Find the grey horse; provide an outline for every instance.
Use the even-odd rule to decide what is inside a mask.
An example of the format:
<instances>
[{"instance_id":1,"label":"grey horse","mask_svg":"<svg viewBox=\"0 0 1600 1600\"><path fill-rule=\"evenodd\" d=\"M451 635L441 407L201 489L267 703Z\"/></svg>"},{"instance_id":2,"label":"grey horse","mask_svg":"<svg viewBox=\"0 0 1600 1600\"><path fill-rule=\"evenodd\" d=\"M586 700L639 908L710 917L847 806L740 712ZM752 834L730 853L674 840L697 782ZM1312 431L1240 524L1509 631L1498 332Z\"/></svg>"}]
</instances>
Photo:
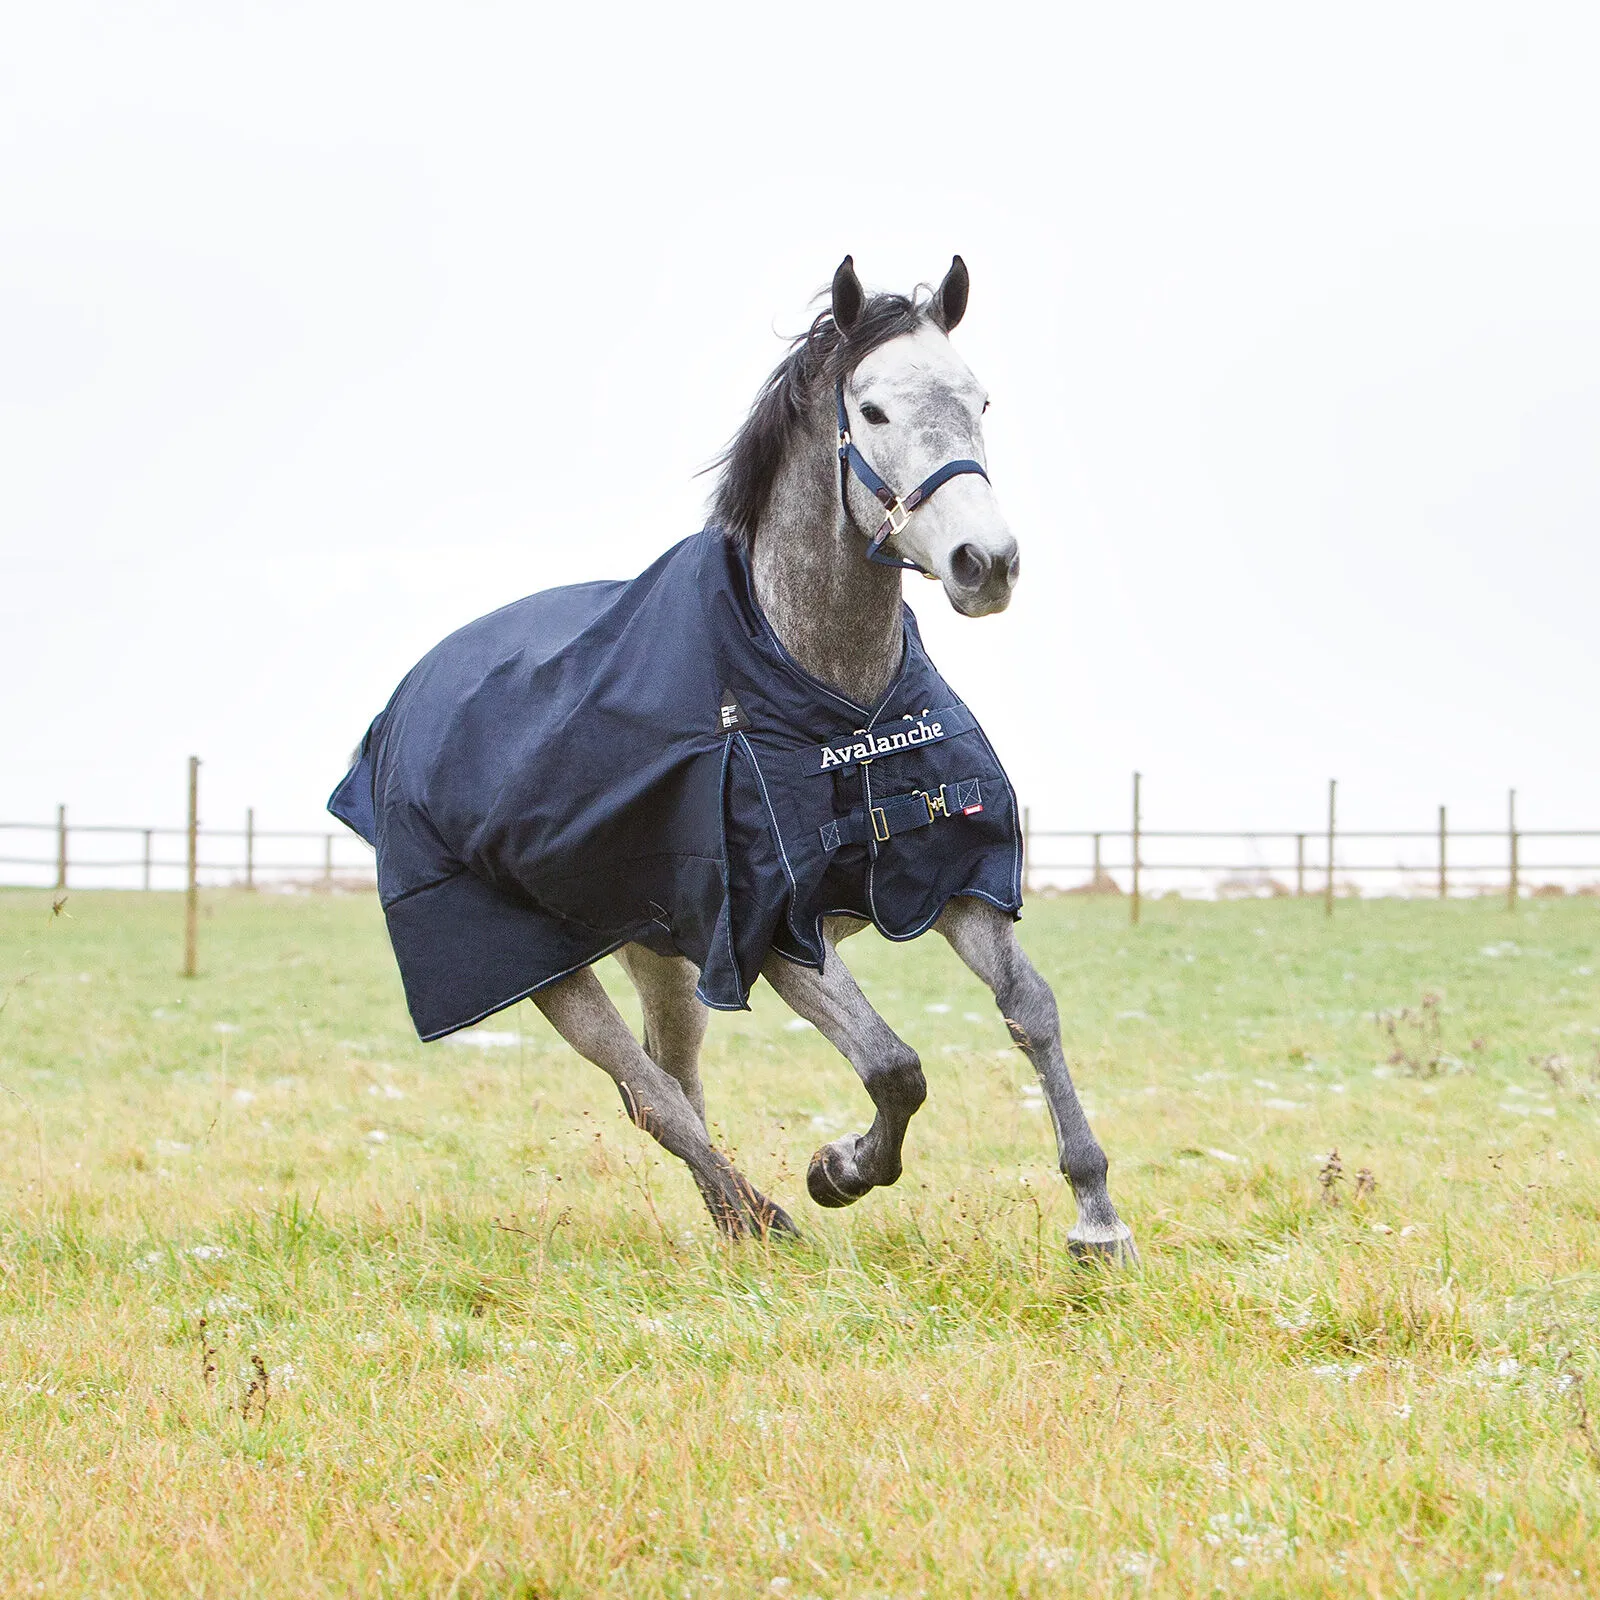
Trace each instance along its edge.
<instances>
[{"instance_id":1,"label":"grey horse","mask_svg":"<svg viewBox=\"0 0 1600 1600\"><path fill-rule=\"evenodd\" d=\"M959 256L936 290L911 296L867 295L848 256L833 277L829 311L840 355L838 374L807 361L803 338L773 374L721 460L712 511L723 529L748 543L757 600L788 653L810 674L862 706L876 704L896 676L904 646L900 569L865 561L863 534L881 522L882 509L863 485L850 478L841 496L834 377L841 377L849 424L888 483L914 484L954 457L985 462L981 425L987 395L948 340L966 309L970 278ZM689 960L630 943L615 953L642 1001L644 1039L637 1040L589 967L539 990L532 998L565 1042L612 1077L633 1120L688 1165L720 1229L729 1234L797 1231L786 1213L752 1186L710 1142L698 1063L709 1014L696 997L697 969ZM825 959L820 971L771 953L761 974L790 1008L813 1025L856 1068L876 1111L870 1128L824 1145L811 1160L807 1187L819 1205L845 1205L901 1176L903 1138L928 1089L918 1055L870 1005L839 954L838 945L868 924L850 917L830 917L823 926ZM980 898L951 899L933 926L993 993L1005 1025L1038 1074L1054 1125L1061 1171L1072 1187L1079 1214L1068 1239L1076 1254L1134 1261L1134 1244L1107 1191L1107 1157L1091 1131L1068 1070L1054 994L1019 945L1010 916ZM985 475L954 477L896 528L890 551L939 580L957 613L975 618L1005 609L1019 573L1018 551Z\"/></svg>"}]
</instances>

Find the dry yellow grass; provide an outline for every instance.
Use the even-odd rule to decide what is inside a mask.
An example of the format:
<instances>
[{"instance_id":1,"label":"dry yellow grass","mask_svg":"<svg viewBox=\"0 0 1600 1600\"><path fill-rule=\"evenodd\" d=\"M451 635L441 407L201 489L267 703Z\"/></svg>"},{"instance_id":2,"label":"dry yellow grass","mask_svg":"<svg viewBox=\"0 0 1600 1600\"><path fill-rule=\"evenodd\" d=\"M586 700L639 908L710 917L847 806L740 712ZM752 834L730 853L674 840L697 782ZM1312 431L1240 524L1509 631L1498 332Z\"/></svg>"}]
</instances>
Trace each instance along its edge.
<instances>
[{"instance_id":1,"label":"dry yellow grass","mask_svg":"<svg viewBox=\"0 0 1600 1600\"><path fill-rule=\"evenodd\" d=\"M800 1246L725 1248L714 1239L686 1174L625 1122L606 1079L567 1053L526 1005L489 1026L523 1034L514 1046L419 1047L410 1036L374 903L219 895L207 901L199 980L177 978L177 905L163 896L73 895L59 918L43 894L0 895L0 1130L6 1213L0 1228L0 1591L6 1594L694 1596L1592 1594L1600 1590L1600 913L1592 903L1343 905L1330 927L1314 904L1156 905L1134 931L1120 906L1084 900L1030 906L1023 938L1059 991L1076 1071L1145 1257L1142 1271L1109 1275L1066 1258L1071 1199L1052 1170L1047 1120L986 996L933 940L906 950L859 938L848 954L880 1008L924 1052L932 1099L913 1125L903 1183L839 1214L804 1201L804 1161L824 1135L864 1124L865 1097L844 1064L764 993L752 1014L714 1019L705 1076L718 1136L808 1231ZM1372 1014L1408 1008L1390 1033Z\"/></svg>"}]
</instances>

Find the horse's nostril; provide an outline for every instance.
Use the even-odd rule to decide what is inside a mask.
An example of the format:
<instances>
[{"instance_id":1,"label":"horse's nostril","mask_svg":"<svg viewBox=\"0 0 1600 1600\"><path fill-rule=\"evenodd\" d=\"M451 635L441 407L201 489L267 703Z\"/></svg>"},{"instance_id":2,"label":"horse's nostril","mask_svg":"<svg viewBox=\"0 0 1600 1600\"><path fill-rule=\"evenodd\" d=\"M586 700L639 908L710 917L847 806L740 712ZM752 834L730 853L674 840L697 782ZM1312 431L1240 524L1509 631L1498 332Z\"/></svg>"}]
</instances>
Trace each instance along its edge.
<instances>
[{"instance_id":1,"label":"horse's nostril","mask_svg":"<svg viewBox=\"0 0 1600 1600\"><path fill-rule=\"evenodd\" d=\"M989 559L972 543L963 543L956 548L951 557L951 572L956 582L963 588L975 589L981 586L988 575Z\"/></svg>"}]
</instances>

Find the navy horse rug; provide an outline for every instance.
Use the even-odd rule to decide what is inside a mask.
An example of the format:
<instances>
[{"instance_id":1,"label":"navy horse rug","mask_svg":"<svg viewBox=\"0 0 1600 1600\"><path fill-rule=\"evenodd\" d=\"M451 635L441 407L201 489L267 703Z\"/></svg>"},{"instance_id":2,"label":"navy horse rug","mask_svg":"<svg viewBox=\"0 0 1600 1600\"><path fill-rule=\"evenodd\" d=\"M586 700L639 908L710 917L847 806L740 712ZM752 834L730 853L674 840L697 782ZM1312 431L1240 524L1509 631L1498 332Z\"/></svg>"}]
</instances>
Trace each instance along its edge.
<instances>
[{"instance_id":1,"label":"navy horse rug","mask_svg":"<svg viewBox=\"0 0 1600 1600\"><path fill-rule=\"evenodd\" d=\"M849 913L899 941L924 933L953 896L978 896L1015 915L1020 912L1021 839L1014 793L981 727L929 661L908 607L901 669L876 710L855 705L801 669L784 649L757 604L744 548L713 527L675 546L636 579L555 588L518 601L453 633L412 668L369 730L329 809L376 848L379 892L417 1032L428 1041L481 1020L632 941L689 958L700 968L699 999L716 1009L741 1009L769 951L820 968L824 916Z\"/></svg>"}]
</instances>

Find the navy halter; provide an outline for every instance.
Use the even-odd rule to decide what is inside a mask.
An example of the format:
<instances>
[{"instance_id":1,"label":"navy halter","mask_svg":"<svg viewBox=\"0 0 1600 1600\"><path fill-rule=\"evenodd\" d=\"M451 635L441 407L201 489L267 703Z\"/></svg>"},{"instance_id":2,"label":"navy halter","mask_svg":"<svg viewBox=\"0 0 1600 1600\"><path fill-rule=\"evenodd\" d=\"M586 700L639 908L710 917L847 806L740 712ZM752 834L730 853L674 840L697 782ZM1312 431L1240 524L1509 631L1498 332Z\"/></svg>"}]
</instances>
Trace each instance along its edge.
<instances>
[{"instance_id":1,"label":"navy halter","mask_svg":"<svg viewBox=\"0 0 1600 1600\"><path fill-rule=\"evenodd\" d=\"M868 541L867 558L874 563L927 572L916 563L884 554L884 545L891 534L898 535L906 526L913 511L947 481L959 475L974 473L989 481L985 469L979 462L969 459L953 460L938 468L903 498L895 495L864 458L852 440L844 399L844 384L842 376L836 382L836 395L841 498L848 521L850 516L847 492L848 474L851 470L885 508L887 516Z\"/></svg>"}]
</instances>

